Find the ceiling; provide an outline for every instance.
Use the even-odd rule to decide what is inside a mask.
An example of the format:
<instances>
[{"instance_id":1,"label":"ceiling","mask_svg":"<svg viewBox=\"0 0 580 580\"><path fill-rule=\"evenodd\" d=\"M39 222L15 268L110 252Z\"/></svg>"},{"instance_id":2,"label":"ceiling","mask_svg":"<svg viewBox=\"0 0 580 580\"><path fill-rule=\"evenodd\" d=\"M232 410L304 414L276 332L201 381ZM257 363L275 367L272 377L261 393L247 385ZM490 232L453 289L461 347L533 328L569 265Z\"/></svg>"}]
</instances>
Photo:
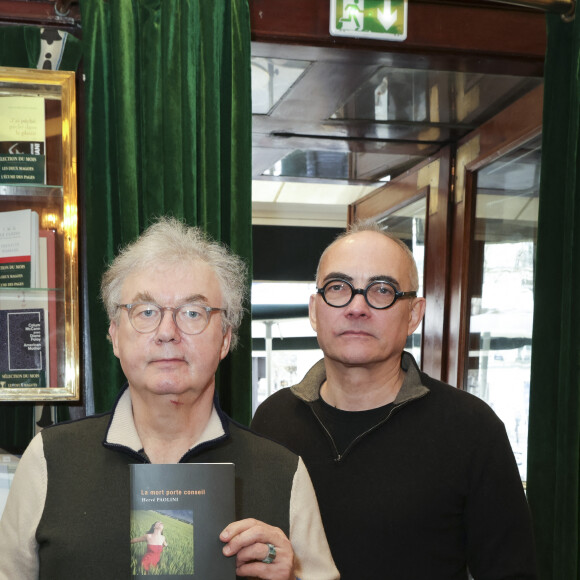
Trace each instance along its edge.
<instances>
[{"instance_id":1,"label":"ceiling","mask_svg":"<svg viewBox=\"0 0 580 580\"><path fill-rule=\"evenodd\" d=\"M252 47L252 106L253 110L252 151L253 186L253 223L261 225L292 225L326 227L342 227L346 225L348 205L407 170L449 143L455 142L540 83L542 78L420 68L424 61L419 57L408 57L404 68L395 67L389 54L377 51L272 44L253 42Z\"/></svg>"}]
</instances>

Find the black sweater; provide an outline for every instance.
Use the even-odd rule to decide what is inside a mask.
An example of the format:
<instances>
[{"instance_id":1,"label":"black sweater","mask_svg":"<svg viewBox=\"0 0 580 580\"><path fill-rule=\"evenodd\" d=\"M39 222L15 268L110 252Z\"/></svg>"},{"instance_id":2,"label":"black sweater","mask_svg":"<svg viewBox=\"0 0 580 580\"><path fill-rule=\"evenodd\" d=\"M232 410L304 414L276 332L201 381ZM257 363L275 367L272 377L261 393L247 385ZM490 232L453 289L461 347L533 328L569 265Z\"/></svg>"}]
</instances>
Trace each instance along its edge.
<instances>
[{"instance_id":1,"label":"black sweater","mask_svg":"<svg viewBox=\"0 0 580 580\"><path fill-rule=\"evenodd\" d=\"M476 397L435 380L420 372L412 356L404 352L402 366L407 371L405 381L392 407L386 407L386 415L339 455L314 405L325 377L323 360L314 366L299 385L276 392L259 407L252 423L252 428L285 445L304 458L315 487L329 544L343 580L467 580L468 568L476 580L537 579L530 516L517 467L503 423L485 403Z\"/></svg>"}]
</instances>

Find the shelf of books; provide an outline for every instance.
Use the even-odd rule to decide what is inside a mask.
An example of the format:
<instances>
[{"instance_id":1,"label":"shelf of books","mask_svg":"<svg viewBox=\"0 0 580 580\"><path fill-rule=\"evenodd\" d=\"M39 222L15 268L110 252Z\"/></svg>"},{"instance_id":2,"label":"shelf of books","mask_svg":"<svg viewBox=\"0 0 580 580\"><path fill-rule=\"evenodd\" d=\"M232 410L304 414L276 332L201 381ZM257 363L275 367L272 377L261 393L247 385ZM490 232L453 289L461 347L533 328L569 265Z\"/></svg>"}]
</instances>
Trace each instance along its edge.
<instances>
[{"instance_id":1,"label":"shelf of books","mask_svg":"<svg viewBox=\"0 0 580 580\"><path fill-rule=\"evenodd\" d=\"M0 67L0 401L52 401L79 400L79 345L76 158L74 72L44 71Z\"/></svg>"}]
</instances>

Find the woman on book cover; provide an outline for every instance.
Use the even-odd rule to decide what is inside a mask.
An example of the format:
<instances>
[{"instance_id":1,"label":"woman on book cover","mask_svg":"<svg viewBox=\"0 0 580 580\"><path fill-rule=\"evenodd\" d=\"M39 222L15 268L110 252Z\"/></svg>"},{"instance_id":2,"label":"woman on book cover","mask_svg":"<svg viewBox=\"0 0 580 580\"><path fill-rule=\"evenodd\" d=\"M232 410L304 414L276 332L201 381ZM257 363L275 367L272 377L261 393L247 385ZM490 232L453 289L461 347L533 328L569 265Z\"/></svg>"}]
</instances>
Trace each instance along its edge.
<instances>
[{"instance_id":1,"label":"woman on book cover","mask_svg":"<svg viewBox=\"0 0 580 580\"><path fill-rule=\"evenodd\" d=\"M141 566L147 573L152 565L155 569L159 563L164 547L168 546L166 539L162 532L164 527L163 523L158 521L153 524L148 532L142 536L131 540L131 543L147 542L147 550L141 561Z\"/></svg>"}]
</instances>

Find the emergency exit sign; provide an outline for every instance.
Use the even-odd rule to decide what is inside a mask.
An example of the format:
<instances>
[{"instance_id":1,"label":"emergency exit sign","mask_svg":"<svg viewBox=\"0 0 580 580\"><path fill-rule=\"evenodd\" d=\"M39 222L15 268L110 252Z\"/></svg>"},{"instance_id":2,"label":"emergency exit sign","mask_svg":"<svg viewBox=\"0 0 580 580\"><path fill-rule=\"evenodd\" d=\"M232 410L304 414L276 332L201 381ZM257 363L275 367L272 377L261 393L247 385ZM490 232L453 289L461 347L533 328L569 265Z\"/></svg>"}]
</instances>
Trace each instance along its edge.
<instances>
[{"instance_id":1,"label":"emergency exit sign","mask_svg":"<svg viewBox=\"0 0 580 580\"><path fill-rule=\"evenodd\" d=\"M407 0L330 0L331 4L330 11L330 34L336 36L343 36L359 38L369 38L393 41L404 41L407 36Z\"/></svg>"}]
</instances>

